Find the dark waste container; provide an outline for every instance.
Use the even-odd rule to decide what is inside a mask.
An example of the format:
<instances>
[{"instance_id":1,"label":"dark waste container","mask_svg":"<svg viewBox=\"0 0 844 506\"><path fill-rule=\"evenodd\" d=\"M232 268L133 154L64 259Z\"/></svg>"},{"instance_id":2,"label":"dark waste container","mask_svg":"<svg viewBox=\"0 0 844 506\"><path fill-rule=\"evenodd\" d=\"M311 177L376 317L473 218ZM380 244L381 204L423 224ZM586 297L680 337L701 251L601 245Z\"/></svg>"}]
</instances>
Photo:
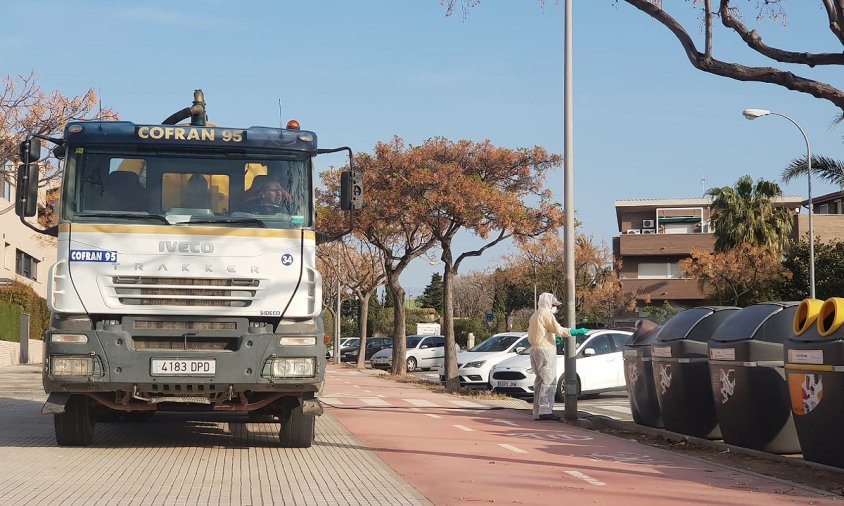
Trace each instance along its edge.
<instances>
[{"instance_id":1,"label":"dark waste container","mask_svg":"<svg viewBox=\"0 0 844 506\"><path fill-rule=\"evenodd\" d=\"M709 365L715 409L724 441L739 446L780 454L800 453L800 447L791 413L788 385L784 375L783 344L791 335L798 302L770 302L749 306L735 313L716 329L709 343Z\"/></svg>"},{"instance_id":2,"label":"dark waste container","mask_svg":"<svg viewBox=\"0 0 844 506\"><path fill-rule=\"evenodd\" d=\"M804 459L833 466L844 467L844 437L840 434L844 423L844 325L844 298L832 298L824 301L816 315L812 314L817 308L820 301L803 300L794 322L794 334L785 342L785 366L795 424Z\"/></svg>"},{"instance_id":3,"label":"dark waste container","mask_svg":"<svg viewBox=\"0 0 844 506\"><path fill-rule=\"evenodd\" d=\"M625 379L632 415L636 424L662 428L663 424L654 384L653 367L651 360L651 346L655 341L661 326L649 320L640 320L637 324L634 333L624 348L623 353Z\"/></svg>"},{"instance_id":4,"label":"dark waste container","mask_svg":"<svg viewBox=\"0 0 844 506\"><path fill-rule=\"evenodd\" d=\"M738 311L738 307L700 306L685 311L675 316L664 325L652 347L653 374L657 397L665 428L672 431L703 438L719 439L721 435L716 416L711 387L708 360L708 342L715 329L728 318Z\"/></svg>"}]
</instances>

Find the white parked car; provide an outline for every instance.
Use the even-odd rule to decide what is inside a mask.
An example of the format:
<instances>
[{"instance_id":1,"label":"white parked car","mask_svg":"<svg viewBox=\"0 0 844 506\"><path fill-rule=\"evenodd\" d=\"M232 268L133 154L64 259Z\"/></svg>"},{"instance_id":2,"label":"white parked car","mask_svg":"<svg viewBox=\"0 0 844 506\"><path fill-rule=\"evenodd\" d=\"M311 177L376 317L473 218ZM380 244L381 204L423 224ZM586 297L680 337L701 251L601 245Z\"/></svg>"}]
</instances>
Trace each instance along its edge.
<instances>
[{"instance_id":1,"label":"white parked car","mask_svg":"<svg viewBox=\"0 0 844 506\"><path fill-rule=\"evenodd\" d=\"M458 353L457 358L458 373L461 386L487 388L489 387L489 373L494 365L529 348L526 332L504 332L506 333L495 334L466 352ZM439 369L440 382L445 382L445 377L442 365Z\"/></svg>"},{"instance_id":2,"label":"white parked car","mask_svg":"<svg viewBox=\"0 0 844 506\"><path fill-rule=\"evenodd\" d=\"M597 394L610 391L626 390L623 366L623 347L633 333L621 330L599 329L576 337L576 367L578 383L578 394ZM531 368L529 350L500 362L492 369L490 383L494 391L504 393L518 397L532 397L535 376ZM557 401L562 402L565 394L564 381L565 351L563 344L557 346Z\"/></svg>"},{"instance_id":3,"label":"white parked car","mask_svg":"<svg viewBox=\"0 0 844 506\"><path fill-rule=\"evenodd\" d=\"M418 368L424 370L428 370L441 365L444 359L445 340L444 336L438 335L411 335L406 337L406 364L407 372L413 372ZM393 351L391 347L380 350L371 356L370 363L373 368L384 369L389 369L392 364L392 357Z\"/></svg>"}]
</instances>

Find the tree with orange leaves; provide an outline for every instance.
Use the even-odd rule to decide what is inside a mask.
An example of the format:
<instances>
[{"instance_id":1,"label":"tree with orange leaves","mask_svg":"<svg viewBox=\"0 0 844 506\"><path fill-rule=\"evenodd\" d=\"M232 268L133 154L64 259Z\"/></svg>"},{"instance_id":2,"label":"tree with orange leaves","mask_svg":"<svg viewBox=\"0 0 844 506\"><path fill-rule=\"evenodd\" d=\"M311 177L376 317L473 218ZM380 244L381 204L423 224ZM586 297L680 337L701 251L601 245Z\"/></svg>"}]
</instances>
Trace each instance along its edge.
<instances>
[{"instance_id":1,"label":"tree with orange leaves","mask_svg":"<svg viewBox=\"0 0 844 506\"><path fill-rule=\"evenodd\" d=\"M431 248L435 240L426 225L415 218L412 212L415 204L416 194L411 183L415 168L409 164L406 155L393 148L394 144L378 143L373 154L360 153L355 156L354 163L363 175L363 182L366 193L362 209L354 213L354 231L369 242L379 252L383 266L384 281L393 299L393 349L392 374L406 375L405 291L400 282L400 276L411 262ZM334 203L338 200L340 179L338 171L329 171L321 175L326 189L318 192L317 226L321 233L331 236L342 232L349 222Z\"/></svg>"},{"instance_id":2,"label":"tree with orange leaves","mask_svg":"<svg viewBox=\"0 0 844 506\"><path fill-rule=\"evenodd\" d=\"M781 254L768 248L743 244L727 251L714 253L698 250L692 251L690 258L679 261L679 269L686 275L697 280L701 288L718 304L728 303L736 306L750 304L764 300L770 300L770 291L774 284L789 277L790 273L786 271L781 262Z\"/></svg>"},{"instance_id":3,"label":"tree with orange leaves","mask_svg":"<svg viewBox=\"0 0 844 506\"><path fill-rule=\"evenodd\" d=\"M488 249L510 238L524 240L558 228L562 222L562 211L544 185L547 172L562 163L561 156L549 153L541 147L517 150L494 146L491 142L453 141L443 138L432 138L419 147L408 147L398 138L390 147L391 155L400 157L409 169L402 184L411 192L410 213L412 221L426 224L441 251L441 259L444 264L443 279L443 329L446 340L444 364L447 389L459 388L456 359L454 328L454 279L462 262L467 258L480 256ZM481 238L483 246L460 253L454 251L454 240L459 231Z\"/></svg>"},{"instance_id":4,"label":"tree with orange leaves","mask_svg":"<svg viewBox=\"0 0 844 506\"><path fill-rule=\"evenodd\" d=\"M71 98L58 91L47 93L39 87L36 74L31 73L27 75L8 76L2 80L3 85L0 91L0 176L9 184L13 184L16 176L14 164L8 162L18 162L18 145L28 135L36 134L47 136L55 136L60 132L68 121L94 118L117 119L117 115L110 109L97 110L99 99L92 88L83 94ZM48 157L41 163L40 186L46 186L61 178L62 172L60 166Z\"/></svg>"}]
</instances>

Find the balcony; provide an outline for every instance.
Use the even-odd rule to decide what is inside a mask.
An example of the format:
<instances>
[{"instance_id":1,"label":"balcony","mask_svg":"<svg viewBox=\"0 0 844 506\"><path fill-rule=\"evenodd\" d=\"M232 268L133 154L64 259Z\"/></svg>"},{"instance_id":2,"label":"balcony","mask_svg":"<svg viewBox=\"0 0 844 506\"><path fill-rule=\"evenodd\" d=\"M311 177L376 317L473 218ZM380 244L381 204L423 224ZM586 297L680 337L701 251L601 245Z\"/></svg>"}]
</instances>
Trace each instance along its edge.
<instances>
[{"instance_id":1,"label":"balcony","mask_svg":"<svg viewBox=\"0 0 844 506\"><path fill-rule=\"evenodd\" d=\"M638 300L664 300L697 302L705 299L705 296L700 290L696 280L690 279L621 279L622 291L626 293L639 292Z\"/></svg>"},{"instance_id":2,"label":"balcony","mask_svg":"<svg viewBox=\"0 0 844 506\"><path fill-rule=\"evenodd\" d=\"M707 233L690 233L688 234L653 234L641 235L625 234L618 237L618 248L616 252L617 256L657 256L688 255L694 250L713 251L715 242L715 234Z\"/></svg>"}]
</instances>

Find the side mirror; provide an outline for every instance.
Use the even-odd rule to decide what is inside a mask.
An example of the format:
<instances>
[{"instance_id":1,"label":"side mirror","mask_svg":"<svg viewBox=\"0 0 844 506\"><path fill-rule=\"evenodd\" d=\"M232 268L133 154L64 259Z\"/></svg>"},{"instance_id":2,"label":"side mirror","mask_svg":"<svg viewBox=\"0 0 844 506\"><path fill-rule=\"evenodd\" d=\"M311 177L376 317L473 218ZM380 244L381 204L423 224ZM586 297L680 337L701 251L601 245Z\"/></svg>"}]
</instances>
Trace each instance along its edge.
<instances>
[{"instance_id":1,"label":"side mirror","mask_svg":"<svg viewBox=\"0 0 844 506\"><path fill-rule=\"evenodd\" d=\"M344 211L361 209L363 201L363 182L362 173L352 170L347 170L342 172L341 177L341 190L340 194L341 208Z\"/></svg>"},{"instance_id":2,"label":"side mirror","mask_svg":"<svg viewBox=\"0 0 844 506\"><path fill-rule=\"evenodd\" d=\"M39 178L39 168L37 163L21 164L18 169L15 202L15 211L18 216L23 217L30 217L35 216L37 207L38 180Z\"/></svg>"},{"instance_id":3,"label":"side mirror","mask_svg":"<svg viewBox=\"0 0 844 506\"><path fill-rule=\"evenodd\" d=\"M41 141L37 138L30 138L20 143L19 148L19 155L22 163L27 164L39 161L41 152Z\"/></svg>"},{"instance_id":4,"label":"side mirror","mask_svg":"<svg viewBox=\"0 0 844 506\"><path fill-rule=\"evenodd\" d=\"M429 348L429 345L427 344L422 344L420 347L420 349L425 349Z\"/></svg>"},{"instance_id":5,"label":"side mirror","mask_svg":"<svg viewBox=\"0 0 844 506\"><path fill-rule=\"evenodd\" d=\"M586 356L594 356L596 355L596 351L592 348L586 348L583 353L585 357Z\"/></svg>"},{"instance_id":6,"label":"side mirror","mask_svg":"<svg viewBox=\"0 0 844 506\"><path fill-rule=\"evenodd\" d=\"M524 347L517 347L515 350L515 351L517 354L521 354L528 348Z\"/></svg>"}]
</instances>

